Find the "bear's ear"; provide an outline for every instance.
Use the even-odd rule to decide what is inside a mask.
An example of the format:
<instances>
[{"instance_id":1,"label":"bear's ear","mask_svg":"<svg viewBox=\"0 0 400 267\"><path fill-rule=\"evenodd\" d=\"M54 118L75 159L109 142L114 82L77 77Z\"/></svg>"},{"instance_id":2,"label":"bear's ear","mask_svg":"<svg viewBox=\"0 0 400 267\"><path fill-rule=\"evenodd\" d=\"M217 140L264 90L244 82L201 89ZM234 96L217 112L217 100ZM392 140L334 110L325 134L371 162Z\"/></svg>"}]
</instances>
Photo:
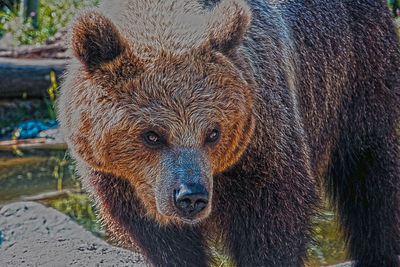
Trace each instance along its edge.
<instances>
[{"instance_id":1,"label":"bear's ear","mask_svg":"<svg viewBox=\"0 0 400 267\"><path fill-rule=\"evenodd\" d=\"M238 45L242 40L250 24L251 18L251 12L249 7L244 0L223 0L209 13L208 26L208 37L212 48L219 50L223 52L228 51Z\"/></svg>"},{"instance_id":2,"label":"bear's ear","mask_svg":"<svg viewBox=\"0 0 400 267\"><path fill-rule=\"evenodd\" d=\"M106 17L100 13L94 10L89 10L81 14L76 20L72 29L72 47L74 55L80 60L85 67L87 71L91 72L97 68L102 63L108 62L113 60L126 50L126 43L113 23Z\"/></svg>"}]
</instances>

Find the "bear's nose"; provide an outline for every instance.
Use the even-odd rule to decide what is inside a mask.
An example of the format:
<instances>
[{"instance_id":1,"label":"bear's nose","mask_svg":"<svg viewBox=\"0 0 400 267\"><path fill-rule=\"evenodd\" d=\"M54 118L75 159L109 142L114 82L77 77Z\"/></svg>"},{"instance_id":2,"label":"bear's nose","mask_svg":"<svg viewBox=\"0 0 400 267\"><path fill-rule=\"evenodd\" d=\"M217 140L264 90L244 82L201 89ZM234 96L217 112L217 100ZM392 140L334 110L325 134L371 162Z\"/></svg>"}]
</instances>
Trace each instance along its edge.
<instances>
[{"instance_id":1,"label":"bear's nose","mask_svg":"<svg viewBox=\"0 0 400 267\"><path fill-rule=\"evenodd\" d=\"M181 212L184 217L193 217L206 207L208 202L208 193L206 189L202 185L198 184L181 184L177 190L175 190L175 205Z\"/></svg>"}]
</instances>

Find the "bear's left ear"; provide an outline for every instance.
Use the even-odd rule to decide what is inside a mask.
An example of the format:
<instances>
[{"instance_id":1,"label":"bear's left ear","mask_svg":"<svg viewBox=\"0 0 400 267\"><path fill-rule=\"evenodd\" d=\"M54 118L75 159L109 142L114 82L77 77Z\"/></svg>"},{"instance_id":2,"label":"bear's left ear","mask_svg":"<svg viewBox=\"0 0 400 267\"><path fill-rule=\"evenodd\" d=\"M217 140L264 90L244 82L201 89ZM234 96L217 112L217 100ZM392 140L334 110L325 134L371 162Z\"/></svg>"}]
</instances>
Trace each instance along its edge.
<instances>
[{"instance_id":1,"label":"bear's left ear","mask_svg":"<svg viewBox=\"0 0 400 267\"><path fill-rule=\"evenodd\" d=\"M238 45L242 40L250 24L251 18L251 13L250 8L244 0L222 0L217 6L213 8L209 14L208 23L208 37L211 47L222 52L228 51Z\"/></svg>"},{"instance_id":2,"label":"bear's left ear","mask_svg":"<svg viewBox=\"0 0 400 267\"><path fill-rule=\"evenodd\" d=\"M126 47L126 43L113 23L106 17L102 14L94 10L89 10L78 16L73 26L72 31L72 47L74 55L81 61L87 71L92 72L99 67L101 63L109 62L113 60L125 51Z\"/></svg>"}]
</instances>

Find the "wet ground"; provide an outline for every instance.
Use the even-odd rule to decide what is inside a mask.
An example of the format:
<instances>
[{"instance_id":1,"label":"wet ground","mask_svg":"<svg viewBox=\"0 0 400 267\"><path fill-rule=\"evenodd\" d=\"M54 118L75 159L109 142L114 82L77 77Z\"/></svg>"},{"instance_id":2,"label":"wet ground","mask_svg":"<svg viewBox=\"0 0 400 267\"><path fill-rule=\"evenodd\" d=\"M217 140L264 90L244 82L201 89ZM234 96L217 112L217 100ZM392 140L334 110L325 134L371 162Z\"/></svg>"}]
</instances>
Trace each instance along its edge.
<instances>
[{"instance_id":1,"label":"wet ground","mask_svg":"<svg viewBox=\"0 0 400 267\"><path fill-rule=\"evenodd\" d=\"M101 237L104 236L104 232L97 221L95 213L88 197L80 188L79 182L74 173L74 166L66 151L64 146L54 146L54 147L27 149L17 151L7 150L0 150L0 205L11 202L22 200L34 200L55 208L60 211L66 214L96 235ZM315 233L315 244L310 247L309 254L308 266L324 266L339 263L345 261L344 245L341 239L333 213L325 209L316 221L314 229Z\"/></svg>"}]
</instances>

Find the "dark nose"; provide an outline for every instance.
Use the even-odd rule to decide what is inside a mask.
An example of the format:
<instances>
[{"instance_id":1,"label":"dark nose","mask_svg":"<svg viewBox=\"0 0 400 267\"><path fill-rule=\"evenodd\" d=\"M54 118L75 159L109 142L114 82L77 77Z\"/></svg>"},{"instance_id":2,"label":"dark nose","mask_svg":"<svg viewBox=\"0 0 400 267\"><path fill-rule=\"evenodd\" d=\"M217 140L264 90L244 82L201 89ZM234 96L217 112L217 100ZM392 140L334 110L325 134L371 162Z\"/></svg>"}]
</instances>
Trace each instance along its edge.
<instances>
[{"instance_id":1,"label":"dark nose","mask_svg":"<svg viewBox=\"0 0 400 267\"><path fill-rule=\"evenodd\" d=\"M181 184L175 192L175 204L178 209L182 212L183 216L188 217L193 217L206 207L208 202L208 193L206 189L202 185L196 184Z\"/></svg>"}]
</instances>

